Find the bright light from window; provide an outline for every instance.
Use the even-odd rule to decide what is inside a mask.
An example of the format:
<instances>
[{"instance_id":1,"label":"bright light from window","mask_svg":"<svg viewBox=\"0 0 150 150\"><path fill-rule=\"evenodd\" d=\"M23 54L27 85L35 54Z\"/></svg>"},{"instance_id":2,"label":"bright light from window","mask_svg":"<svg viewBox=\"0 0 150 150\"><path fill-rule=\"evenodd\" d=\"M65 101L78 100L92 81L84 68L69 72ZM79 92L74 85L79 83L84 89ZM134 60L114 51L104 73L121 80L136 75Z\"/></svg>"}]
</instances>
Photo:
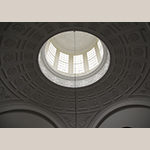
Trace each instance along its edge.
<instances>
[{"instance_id":1,"label":"bright light from window","mask_svg":"<svg viewBox=\"0 0 150 150\"><path fill-rule=\"evenodd\" d=\"M70 87L74 88L83 87L90 85L96 82L103 77L106 73L109 67L110 63L110 56L109 51L106 45L98 38L88 33L79 31L66 31L68 32L63 32L56 35L52 37L45 42L41 48L40 53L39 51L38 62L39 66L44 76L51 81L59 85L66 87Z\"/></svg>"},{"instance_id":2,"label":"bright light from window","mask_svg":"<svg viewBox=\"0 0 150 150\"><path fill-rule=\"evenodd\" d=\"M94 48L89 51L87 53L88 60L89 60L96 56L95 48Z\"/></svg>"},{"instance_id":3,"label":"bright light from window","mask_svg":"<svg viewBox=\"0 0 150 150\"><path fill-rule=\"evenodd\" d=\"M53 66L54 64L55 57L56 53L56 48L51 44L53 43L50 43L49 48L46 53L46 58L49 64Z\"/></svg>"},{"instance_id":4,"label":"bright light from window","mask_svg":"<svg viewBox=\"0 0 150 150\"><path fill-rule=\"evenodd\" d=\"M98 62L95 49L94 47L93 49L88 52L87 51L87 56L88 60L89 70L90 70L94 68L98 65Z\"/></svg>"},{"instance_id":5,"label":"bright light from window","mask_svg":"<svg viewBox=\"0 0 150 150\"><path fill-rule=\"evenodd\" d=\"M83 73L84 71L83 57L83 55L75 55L77 56L73 56L73 73L76 74Z\"/></svg>"},{"instance_id":6,"label":"bright light from window","mask_svg":"<svg viewBox=\"0 0 150 150\"><path fill-rule=\"evenodd\" d=\"M100 41L100 39L97 43L99 49L102 49L102 45Z\"/></svg>"},{"instance_id":7,"label":"bright light from window","mask_svg":"<svg viewBox=\"0 0 150 150\"><path fill-rule=\"evenodd\" d=\"M97 43L98 48L100 53L101 59L103 56L103 47L101 41L100 43L100 39Z\"/></svg>"},{"instance_id":8,"label":"bright light from window","mask_svg":"<svg viewBox=\"0 0 150 150\"><path fill-rule=\"evenodd\" d=\"M60 51L59 60L60 61L67 63L68 63L69 59L69 55L65 54L61 52Z\"/></svg>"},{"instance_id":9,"label":"bright light from window","mask_svg":"<svg viewBox=\"0 0 150 150\"><path fill-rule=\"evenodd\" d=\"M54 57L56 53L56 48L54 47L52 43L50 43L49 48L49 50Z\"/></svg>"},{"instance_id":10,"label":"bright light from window","mask_svg":"<svg viewBox=\"0 0 150 150\"><path fill-rule=\"evenodd\" d=\"M61 52L60 52L58 64L58 70L63 72L68 73L68 69L69 65L68 66L69 59L69 55L65 54Z\"/></svg>"}]
</instances>

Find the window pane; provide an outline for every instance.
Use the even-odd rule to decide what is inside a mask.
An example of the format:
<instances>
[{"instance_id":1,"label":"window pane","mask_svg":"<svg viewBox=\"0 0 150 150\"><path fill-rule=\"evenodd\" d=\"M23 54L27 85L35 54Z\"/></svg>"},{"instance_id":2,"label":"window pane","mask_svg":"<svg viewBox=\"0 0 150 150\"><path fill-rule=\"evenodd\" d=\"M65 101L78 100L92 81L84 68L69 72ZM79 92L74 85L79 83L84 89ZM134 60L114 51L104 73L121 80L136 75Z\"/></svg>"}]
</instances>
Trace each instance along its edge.
<instances>
[{"instance_id":1,"label":"window pane","mask_svg":"<svg viewBox=\"0 0 150 150\"><path fill-rule=\"evenodd\" d=\"M102 45L100 41L100 39L97 43L99 49L102 49Z\"/></svg>"},{"instance_id":2,"label":"window pane","mask_svg":"<svg viewBox=\"0 0 150 150\"><path fill-rule=\"evenodd\" d=\"M60 52L58 64L58 70L63 72L68 73L68 68L69 64L68 66L69 59L69 55L65 54L61 52Z\"/></svg>"},{"instance_id":3,"label":"window pane","mask_svg":"<svg viewBox=\"0 0 150 150\"><path fill-rule=\"evenodd\" d=\"M68 73L68 63L67 63L60 61L58 63L58 69L57 67L58 70L63 72Z\"/></svg>"},{"instance_id":4,"label":"window pane","mask_svg":"<svg viewBox=\"0 0 150 150\"><path fill-rule=\"evenodd\" d=\"M81 64L74 64L73 67L73 73L77 74L85 72L84 71L84 67L83 63L79 63Z\"/></svg>"},{"instance_id":5,"label":"window pane","mask_svg":"<svg viewBox=\"0 0 150 150\"><path fill-rule=\"evenodd\" d=\"M46 56L46 60L47 60L49 64L53 66L54 65L54 61L55 59L54 55L51 55L53 54L49 51L47 51Z\"/></svg>"},{"instance_id":6,"label":"window pane","mask_svg":"<svg viewBox=\"0 0 150 150\"><path fill-rule=\"evenodd\" d=\"M100 39L97 43L99 50L101 58L102 56L103 58L103 47L100 41Z\"/></svg>"},{"instance_id":7,"label":"window pane","mask_svg":"<svg viewBox=\"0 0 150 150\"><path fill-rule=\"evenodd\" d=\"M52 45L54 44L50 43L49 48L50 53L54 56L56 55L56 48Z\"/></svg>"},{"instance_id":8,"label":"window pane","mask_svg":"<svg viewBox=\"0 0 150 150\"><path fill-rule=\"evenodd\" d=\"M50 43L49 48L46 52L46 58L49 64L53 66L54 64L56 52L56 48L51 44L53 43Z\"/></svg>"},{"instance_id":9,"label":"window pane","mask_svg":"<svg viewBox=\"0 0 150 150\"><path fill-rule=\"evenodd\" d=\"M98 65L98 61L96 56L92 58L93 59L88 60L89 70L90 70L97 66Z\"/></svg>"},{"instance_id":10,"label":"window pane","mask_svg":"<svg viewBox=\"0 0 150 150\"><path fill-rule=\"evenodd\" d=\"M75 55L77 56L73 56L73 73L76 74L83 73L84 71L83 57L83 55Z\"/></svg>"},{"instance_id":11,"label":"window pane","mask_svg":"<svg viewBox=\"0 0 150 150\"><path fill-rule=\"evenodd\" d=\"M78 63L83 63L83 55L75 55L77 56L73 56L73 63L77 64Z\"/></svg>"},{"instance_id":12,"label":"window pane","mask_svg":"<svg viewBox=\"0 0 150 150\"><path fill-rule=\"evenodd\" d=\"M89 60L96 56L95 48L92 49L88 52L87 53L88 60Z\"/></svg>"},{"instance_id":13,"label":"window pane","mask_svg":"<svg viewBox=\"0 0 150 150\"><path fill-rule=\"evenodd\" d=\"M60 53L59 60L64 62L68 63L69 59L69 55L65 54L61 52Z\"/></svg>"}]
</instances>

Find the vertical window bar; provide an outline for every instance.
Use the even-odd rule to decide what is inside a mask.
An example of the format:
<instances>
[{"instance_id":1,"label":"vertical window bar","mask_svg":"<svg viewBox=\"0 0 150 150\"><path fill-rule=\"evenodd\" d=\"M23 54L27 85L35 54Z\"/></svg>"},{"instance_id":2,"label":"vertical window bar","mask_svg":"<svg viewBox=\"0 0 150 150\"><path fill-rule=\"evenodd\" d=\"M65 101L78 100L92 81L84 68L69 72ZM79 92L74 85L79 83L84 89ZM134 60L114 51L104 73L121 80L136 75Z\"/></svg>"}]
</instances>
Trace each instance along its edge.
<instances>
[{"instance_id":1,"label":"vertical window bar","mask_svg":"<svg viewBox=\"0 0 150 150\"><path fill-rule=\"evenodd\" d=\"M72 74L73 74L73 55L69 55L69 73Z\"/></svg>"},{"instance_id":2,"label":"vertical window bar","mask_svg":"<svg viewBox=\"0 0 150 150\"><path fill-rule=\"evenodd\" d=\"M101 58L100 51L97 45L96 43L95 50L98 62L101 62Z\"/></svg>"},{"instance_id":3,"label":"vertical window bar","mask_svg":"<svg viewBox=\"0 0 150 150\"><path fill-rule=\"evenodd\" d=\"M86 72L90 69L87 68L89 68L88 63L87 53L84 53L83 55L84 67L85 72Z\"/></svg>"},{"instance_id":4,"label":"vertical window bar","mask_svg":"<svg viewBox=\"0 0 150 150\"><path fill-rule=\"evenodd\" d=\"M54 63L54 68L57 69L58 65L59 57L60 53L58 49L56 52Z\"/></svg>"}]
</instances>

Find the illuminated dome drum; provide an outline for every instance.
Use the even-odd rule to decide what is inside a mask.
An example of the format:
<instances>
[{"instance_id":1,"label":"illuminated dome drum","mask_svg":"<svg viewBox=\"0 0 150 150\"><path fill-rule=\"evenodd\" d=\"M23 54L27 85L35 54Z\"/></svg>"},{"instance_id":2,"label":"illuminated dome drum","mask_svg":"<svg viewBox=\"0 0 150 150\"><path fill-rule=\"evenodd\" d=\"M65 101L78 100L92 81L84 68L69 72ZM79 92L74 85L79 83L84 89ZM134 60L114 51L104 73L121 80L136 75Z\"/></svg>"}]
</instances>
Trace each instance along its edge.
<instances>
[{"instance_id":1,"label":"illuminated dome drum","mask_svg":"<svg viewBox=\"0 0 150 150\"><path fill-rule=\"evenodd\" d=\"M103 77L107 71L109 67L110 61L110 55L108 49L104 43L99 39L95 36L89 33L80 31L66 31L68 32L63 32L56 35L47 40L42 47L39 54L39 58L38 59L40 68L42 72L46 77L46 78L55 83L62 86L66 87L77 88L86 86L90 85L94 83Z\"/></svg>"}]
</instances>

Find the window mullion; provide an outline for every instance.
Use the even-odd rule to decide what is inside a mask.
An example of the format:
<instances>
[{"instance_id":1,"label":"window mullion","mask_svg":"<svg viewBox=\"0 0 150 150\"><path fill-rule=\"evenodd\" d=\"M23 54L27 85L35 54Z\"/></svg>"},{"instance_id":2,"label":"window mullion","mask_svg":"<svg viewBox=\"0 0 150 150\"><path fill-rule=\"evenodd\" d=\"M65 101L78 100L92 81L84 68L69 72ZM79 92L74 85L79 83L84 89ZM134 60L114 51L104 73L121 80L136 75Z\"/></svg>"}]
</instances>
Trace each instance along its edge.
<instances>
[{"instance_id":1,"label":"window mullion","mask_svg":"<svg viewBox=\"0 0 150 150\"><path fill-rule=\"evenodd\" d=\"M58 49L56 52L54 63L54 68L57 69L58 65L59 57L60 53Z\"/></svg>"},{"instance_id":2,"label":"window mullion","mask_svg":"<svg viewBox=\"0 0 150 150\"><path fill-rule=\"evenodd\" d=\"M97 44L96 43L95 49L96 55L98 62L99 63L101 59L100 52L100 51Z\"/></svg>"},{"instance_id":3,"label":"window mullion","mask_svg":"<svg viewBox=\"0 0 150 150\"><path fill-rule=\"evenodd\" d=\"M87 72L89 69L88 62L87 53L84 53L83 56L83 60L85 72Z\"/></svg>"},{"instance_id":4,"label":"window mullion","mask_svg":"<svg viewBox=\"0 0 150 150\"><path fill-rule=\"evenodd\" d=\"M69 73L72 74L73 74L73 55L69 55Z\"/></svg>"}]
</instances>

